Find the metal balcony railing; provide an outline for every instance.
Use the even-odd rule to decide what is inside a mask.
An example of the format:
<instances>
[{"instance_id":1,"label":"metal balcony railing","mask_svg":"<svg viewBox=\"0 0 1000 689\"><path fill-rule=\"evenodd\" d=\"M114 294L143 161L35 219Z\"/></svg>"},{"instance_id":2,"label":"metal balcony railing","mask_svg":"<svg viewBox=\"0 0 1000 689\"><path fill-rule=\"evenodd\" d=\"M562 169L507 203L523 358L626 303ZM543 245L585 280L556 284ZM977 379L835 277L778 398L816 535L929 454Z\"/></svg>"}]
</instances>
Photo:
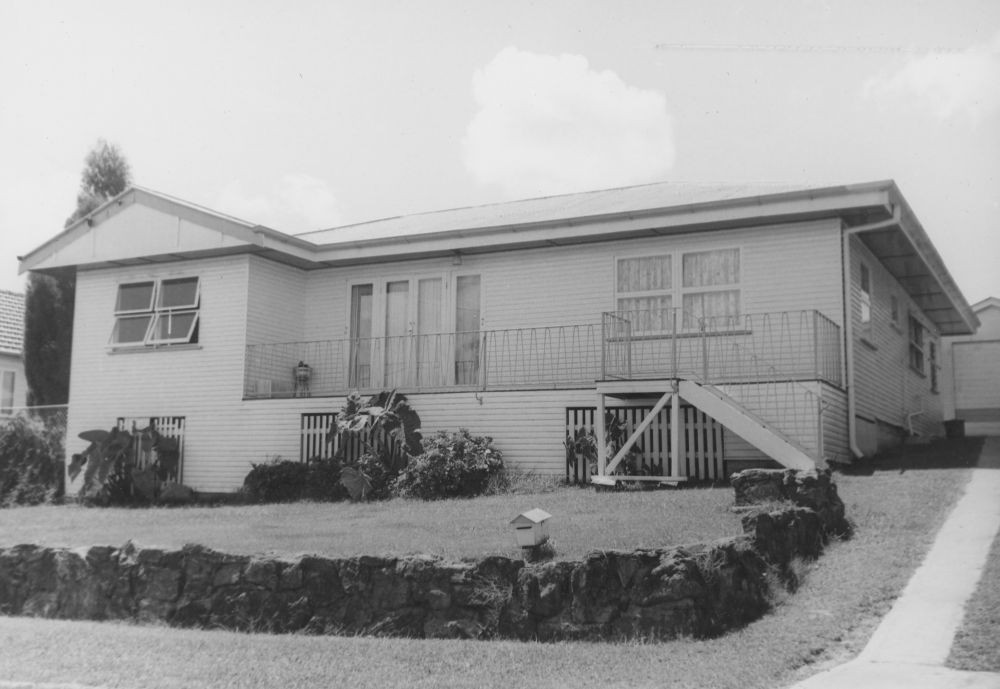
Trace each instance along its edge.
<instances>
[{"instance_id":1,"label":"metal balcony railing","mask_svg":"<svg viewBox=\"0 0 1000 689\"><path fill-rule=\"evenodd\" d=\"M717 384L753 382L772 378L788 380L821 380L835 384L841 383L840 327L818 311L808 310L720 317L696 318L676 308L652 311L606 312L603 316L602 379L682 378Z\"/></svg>"},{"instance_id":2,"label":"metal balcony railing","mask_svg":"<svg viewBox=\"0 0 1000 689\"><path fill-rule=\"evenodd\" d=\"M605 313L602 323L484 331L247 345L243 393L246 399L306 396L337 396L356 390L363 392L394 388L406 391L530 389L592 386L596 380L688 377L719 382L753 382L766 372L769 379L819 379L840 384L839 327L814 310L746 316L737 319L694 321L672 312Z\"/></svg>"}]
</instances>

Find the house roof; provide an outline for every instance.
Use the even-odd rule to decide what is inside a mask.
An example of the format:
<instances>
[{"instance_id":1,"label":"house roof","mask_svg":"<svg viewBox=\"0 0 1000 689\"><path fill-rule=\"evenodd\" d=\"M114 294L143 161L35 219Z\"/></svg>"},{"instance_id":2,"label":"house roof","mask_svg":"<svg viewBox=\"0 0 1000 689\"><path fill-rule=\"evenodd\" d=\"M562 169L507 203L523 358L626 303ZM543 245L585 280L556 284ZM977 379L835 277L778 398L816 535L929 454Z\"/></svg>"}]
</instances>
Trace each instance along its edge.
<instances>
[{"instance_id":1,"label":"house roof","mask_svg":"<svg viewBox=\"0 0 1000 689\"><path fill-rule=\"evenodd\" d=\"M0 290L0 353L20 355L23 347L24 317L24 294L6 290Z\"/></svg>"},{"instance_id":2,"label":"house roof","mask_svg":"<svg viewBox=\"0 0 1000 689\"><path fill-rule=\"evenodd\" d=\"M972 310L978 314L988 308L996 308L1000 309L1000 298L994 297L988 297L972 305Z\"/></svg>"},{"instance_id":3,"label":"house roof","mask_svg":"<svg viewBox=\"0 0 1000 689\"><path fill-rule=\"evenodd\" d=\"M21 270L47 271L70 266L80 269L164 262L237 253L252 253L305 269L576 244L614 239L712 231L836 217L847 230L854 232L885 265L944 335L973 333L979 323L896 184L890 181L811 188L782 185L734 185L661 183L477 206L388 218L292 236L137 186L126 190L22 259ZM134 203L160 211L189 229L165 225L161 232L171 234L169 243L159 236L133 240L135 228L119 228L113 236L114 218ZM106 225L109 235L100 244L98 235ZM90 243L82 238L93 233Z\"/></svg>"},{"instance_id":4,"label":"house roof","mask_svg":"<svg viewBox=\"0 0 1000 689\"><path fill-rule=\"evenodd\" d=\"M357 242L460 231L470 231L495 227L557 222L572 218L591 218L627 213L648 212L658 209L724 201L803 189L807 187L782 184L723 184L662 182L650 184L536 198L434 211L386 218L298 234L297 236L319 245Z\"/></svg>"}]
</instances>

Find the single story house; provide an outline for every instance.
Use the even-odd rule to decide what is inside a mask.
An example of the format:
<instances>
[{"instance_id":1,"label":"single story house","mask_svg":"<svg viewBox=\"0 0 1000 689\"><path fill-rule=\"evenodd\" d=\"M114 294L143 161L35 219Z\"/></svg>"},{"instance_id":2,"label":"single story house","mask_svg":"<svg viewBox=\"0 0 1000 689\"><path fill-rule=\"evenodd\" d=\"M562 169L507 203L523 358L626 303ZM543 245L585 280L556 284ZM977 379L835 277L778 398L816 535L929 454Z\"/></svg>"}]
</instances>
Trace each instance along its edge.
<instances>
[{"instance_id":1,"label":"single story house","mask_svg":"<svg viewBox=\"0 0 1000 689\"><path fill-rule=\"evenodd\" d=\"M944 338L942 351L945 367L944 415L946 420L956 419L964 422L965 432L970 435L1000 435L1000 298L990 297L973 305L972 308L981 324L976 334Z\"/></svg>"},{"instance_id":2,"label":"single story house","mask_svg":"<svg viewBox=\"0 0 1000 689\"><path fill-rule=\"evenodd\" d=\"M27 386L24 372L23 357L24 309L24 294L6 290L0 290L0 419L10 416L26 406Z\"/></svg>"},{"instance_id":3,"label":"single story house","mask_svg":"<svg viewBox=\"0 0 1000 689\"><path fill-rule=\"evenodd\" d=\"M978 322L894 181L819 188L785 188L661 183L396 217L293 236L133 186L21 259L21 271L76 271L77 279L67 454L82 451L81 430L152 421L183 442L180 480L201 492L236 490L253 463L322 454L324 431L350 391L402 390L421 416L424 431L462 428L493 437L509 461L527 470L611 483L621 471L663 482L718 478L763 462L799 467L869 455L909 434L941 434L940 337L974 333ZM599 456L589 468L566 447L566 440L592 430Z\"/></svg>"}]
</instances>

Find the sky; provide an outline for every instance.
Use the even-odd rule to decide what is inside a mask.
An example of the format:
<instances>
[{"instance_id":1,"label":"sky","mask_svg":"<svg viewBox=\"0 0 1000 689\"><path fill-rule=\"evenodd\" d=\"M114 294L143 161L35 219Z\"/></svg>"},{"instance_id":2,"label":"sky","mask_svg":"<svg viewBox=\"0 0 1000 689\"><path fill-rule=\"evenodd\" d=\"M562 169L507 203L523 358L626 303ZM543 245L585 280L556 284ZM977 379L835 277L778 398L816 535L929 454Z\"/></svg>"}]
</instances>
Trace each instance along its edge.
<instances>
[{"instance_id":1,"label":"sky","mask_svg":"<svg viewBox=\"0 0 1000 689\"><path fill-rule=\"evenodd\" d=\"M100 137L117 144L130 163L136 184L290 233L410 213L658 181L828 185L895 178L970 304L1000 293L1000 3L995 0L753 0L477 1L467 0L299 2L292 0L75 2L0 1L0 288L24 290L16 259L58 233L74 207L84 158Z\"/></svg>"}]
</instances>

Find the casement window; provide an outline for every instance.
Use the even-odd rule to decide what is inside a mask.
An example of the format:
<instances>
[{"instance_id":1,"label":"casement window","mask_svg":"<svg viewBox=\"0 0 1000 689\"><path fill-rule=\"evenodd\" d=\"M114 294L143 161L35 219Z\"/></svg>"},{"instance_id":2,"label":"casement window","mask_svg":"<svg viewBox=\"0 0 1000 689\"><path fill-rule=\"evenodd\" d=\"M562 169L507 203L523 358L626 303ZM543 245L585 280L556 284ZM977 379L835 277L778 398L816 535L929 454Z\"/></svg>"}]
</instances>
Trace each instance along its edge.
<instances>
[{"instance_id":1,"label":"casement window","mask_svg":"<svg viewBox=\"0 0 1000 689\"><path fill-rule=\"evenodd\" d=\"M871 320L872 292L871 279L871 274L870 270L866 264L861 263L860 268L860 323L864 326L870 324Z\"/></svg>"},{"instance_id":2,"label":"casement window","mask_svg":"<svg viewBox=\"0 0 1000 689\"><path fill-rule=\"evenodd\" d=\"M925 330L922 324L914 317L911 314L908 319L909 329L909 364L912 369L922 375L925 375Z\"/></svg>"},{"instance_id":3,"label":"casement window","mask_svg":"<svg viewBox=\"0 0 1000 689\"><path fill-rule=\"evenodd\" d=\"M672 309L679 307L683 315L680 325L684 330L696 330L704 323L709 329L730 328L740 315L740 251L737 247L717 250L658 255L618 259L616 263L616 309L623 317L631 321L635 332L663 332L672 330Z\"/></svg>"},{"instance_id":4,"label":"casement window","mask_svg":"<svg viewBox=\"0 0 1000 689\"><path fill-rule=\"evenodd\" d=\"M9 415L13 412L14 401L15 375L15 371L2 371L2 382L0 382L0 414Z\"/></svg>"},{"instance_id":5,"label":"casement window","mask_svg":"<svg viewBox=\"0 0 1000 689\"><path fill-rule=\"evenodd\" d=\"M200 302L200 282L198 277L180 277L119 284L115 308L115 322L110 341L111 346L122 347L158 346L194 343L198 341L198 329Z\"/></svg>"}]
</instances>

